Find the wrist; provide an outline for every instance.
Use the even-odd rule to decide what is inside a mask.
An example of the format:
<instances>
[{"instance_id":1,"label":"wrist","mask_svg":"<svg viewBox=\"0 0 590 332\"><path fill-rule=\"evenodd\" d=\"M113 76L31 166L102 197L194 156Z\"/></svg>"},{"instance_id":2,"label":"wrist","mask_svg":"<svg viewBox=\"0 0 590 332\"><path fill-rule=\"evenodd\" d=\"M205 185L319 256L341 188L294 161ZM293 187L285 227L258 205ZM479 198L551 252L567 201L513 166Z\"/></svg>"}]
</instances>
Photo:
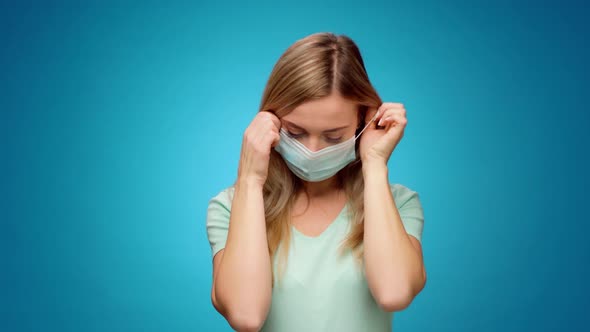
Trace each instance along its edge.
<instances>
[{"instance_id":1,"label":"wrist","mask_svg":"<svg viewBox=\"0 0 590 332\"><path fill-rule=\"evenodd\" d=\"M362 160L362 166L363 174L365 175L369 173L384 173L386 174L388 170L386 161L379 159L375 159L367 158Z\"/></svg>"},{"instance_id":2,"label":"wrist","mask_svg":"<svg viewBox=\"0 0 590 332\"><path fill-rule=\"evenodd\" d=\"M363 163L362 168L363 176L365 185L369 185L371 183L379 183L384 181L388 182L388 169L385 163Z\"/></svg>"},{"instance_id":3,"label":"wrist","mask_svg":"<svg viewBox=\"0 0 590 332\"><path fill-rule=\"evenodd\" d=\"M265 181L262 180L256 177L248 176L239 176L237 181L236 182L236 187L248 190L262 190Z\"/></svg>"}]
</instances>

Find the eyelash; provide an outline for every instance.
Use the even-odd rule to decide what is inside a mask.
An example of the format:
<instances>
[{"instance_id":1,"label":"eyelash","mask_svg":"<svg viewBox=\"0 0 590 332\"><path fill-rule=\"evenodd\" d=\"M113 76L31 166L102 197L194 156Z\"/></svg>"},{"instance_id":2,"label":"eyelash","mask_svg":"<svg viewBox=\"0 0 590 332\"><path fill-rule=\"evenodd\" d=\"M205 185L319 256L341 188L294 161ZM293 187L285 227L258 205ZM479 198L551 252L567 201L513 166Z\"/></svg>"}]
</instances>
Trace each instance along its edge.
<instances>
[{"instance_id":1,"label":"eyelash","mask_svg":"<svg viewBox=\"0 0 590 332\"><path fill-rule=\"evenodd\" d=\"M326 137L326 141L330 143L339 143L342 139L342 137L334 138ZM289 131L288 130L288 134L294 138L295 138L297 139L302 137L306 134L295 134Z\"/></svg>"}]
</instances>

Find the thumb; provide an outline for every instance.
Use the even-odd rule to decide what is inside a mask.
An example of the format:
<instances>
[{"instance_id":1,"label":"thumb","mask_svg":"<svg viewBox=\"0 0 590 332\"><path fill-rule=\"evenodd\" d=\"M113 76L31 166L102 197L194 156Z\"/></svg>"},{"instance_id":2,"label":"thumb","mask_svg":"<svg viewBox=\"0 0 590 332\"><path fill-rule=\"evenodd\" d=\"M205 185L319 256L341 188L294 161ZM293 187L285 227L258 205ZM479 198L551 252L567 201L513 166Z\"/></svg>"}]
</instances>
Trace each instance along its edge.
<instances>
[{"instance_id":1,"label":"thumb","mask_svg":"<svg viewBox=\"0 0 590 332\"><path fill-rule=\"evenodd\" d=\"M275 134L276 136L274 138L271 144L271 148L273 148L277 146L279 144L280 140L280 135L276 133Z\"/></svg>"}]
</instances>

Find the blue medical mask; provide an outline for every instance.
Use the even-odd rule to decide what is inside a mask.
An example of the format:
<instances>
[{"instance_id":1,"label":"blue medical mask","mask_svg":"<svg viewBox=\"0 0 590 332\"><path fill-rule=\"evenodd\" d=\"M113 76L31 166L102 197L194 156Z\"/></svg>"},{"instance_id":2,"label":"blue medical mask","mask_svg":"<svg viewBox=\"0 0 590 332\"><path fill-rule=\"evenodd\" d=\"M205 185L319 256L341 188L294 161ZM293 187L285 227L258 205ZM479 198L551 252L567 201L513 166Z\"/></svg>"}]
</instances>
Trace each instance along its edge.
<instances>
[{"instance_id":1,"label":"blue medical mask","mask_svg":"<svg viewBox=\"0 0 590 332\"><path fill-rule=\"evenodd\" d=\"M356 152L355 147L356 141L364 131L375 119L377 114L374 116L361 131L358 135L354 136L343 142L322 149L314 152L310 150L303 144L293 137L283 128L280 129L280 139L275 149L282 156L290 170L301 179L311 182L316 182L328 179L356 159Z\"/></svg>"}]
</instances>

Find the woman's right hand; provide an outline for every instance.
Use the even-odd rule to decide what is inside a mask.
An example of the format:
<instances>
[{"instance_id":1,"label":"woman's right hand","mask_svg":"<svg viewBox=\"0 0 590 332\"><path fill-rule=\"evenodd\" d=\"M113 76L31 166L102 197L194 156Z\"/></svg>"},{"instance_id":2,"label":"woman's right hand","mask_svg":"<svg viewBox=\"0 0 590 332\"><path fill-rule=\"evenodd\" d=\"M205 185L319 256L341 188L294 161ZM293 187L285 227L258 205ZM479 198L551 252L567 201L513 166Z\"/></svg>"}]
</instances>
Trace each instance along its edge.
<instances>
[{"instance_id":1,"label":"woman's right hand","mask_svg":"<svg viewBox=\"0 0 590 332\"><path fill-rule=\"evenodd\" d=\"M238 180L242 180L251 181L262 186L265 182L267 177L271 149L278 144L280 138L279 133L281 123L278 117L272 113L267 111L263 111L258 113L245 131L243 138L238 174Z\"/></svg>"}]
</instances>

